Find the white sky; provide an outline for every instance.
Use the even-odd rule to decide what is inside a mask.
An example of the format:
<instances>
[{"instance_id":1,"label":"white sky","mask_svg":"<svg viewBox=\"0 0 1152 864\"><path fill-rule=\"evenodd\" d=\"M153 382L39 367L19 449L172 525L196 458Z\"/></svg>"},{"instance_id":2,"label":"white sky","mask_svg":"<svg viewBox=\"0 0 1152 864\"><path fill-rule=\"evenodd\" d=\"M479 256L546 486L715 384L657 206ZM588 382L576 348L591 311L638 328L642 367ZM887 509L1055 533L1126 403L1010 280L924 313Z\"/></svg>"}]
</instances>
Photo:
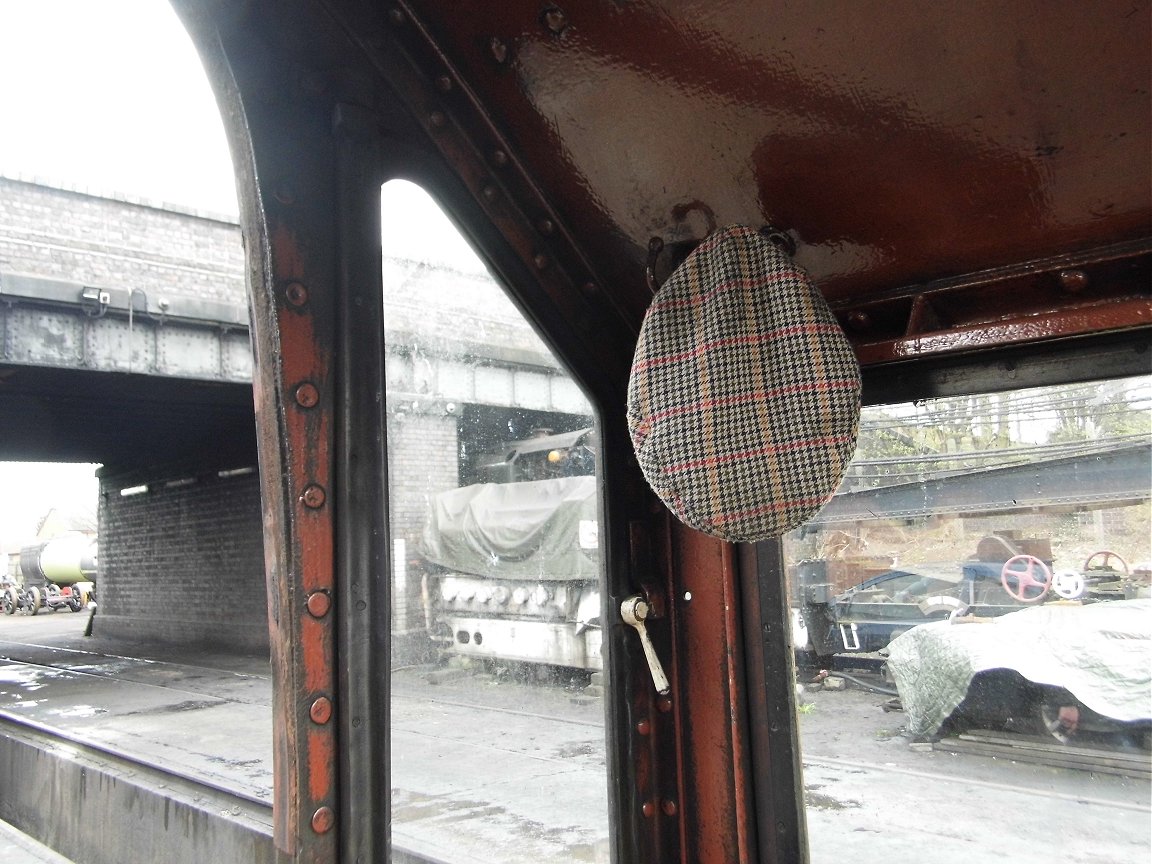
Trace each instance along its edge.
<instances>
[{"instance_id":1,"label":"white sky","mask_svg":"<svg viewBox=\"0 0 1152 864\"><path fill-rule=\"evenodd\" d=\"M84 189L96 194L113 193L233 217L238 213L230 157L217 108L196 53L179 20L165 0L0 0L0 174ZM53 506L95 508L97 487L92 466L61 466L0 463L0 550L29 541L39 519ZM407 184L393 184L388 193L399 206L384 209L385 254L445 261L456 268L474 271L482 266L425 194Z\"/></svg>"},{"instance_id":2,"label":"white sky","mask_svg":"<svg viewBox=\"0 0 1152 864\"><path fill-rule=\"evenodd\" d=\"M114 191L155 201L168 201L223 215L237 213L229 156L217 108L194 49L175 14L164 0L0 0L0 172L44 178L96 191Z\"/></svg>"}]
</instances>

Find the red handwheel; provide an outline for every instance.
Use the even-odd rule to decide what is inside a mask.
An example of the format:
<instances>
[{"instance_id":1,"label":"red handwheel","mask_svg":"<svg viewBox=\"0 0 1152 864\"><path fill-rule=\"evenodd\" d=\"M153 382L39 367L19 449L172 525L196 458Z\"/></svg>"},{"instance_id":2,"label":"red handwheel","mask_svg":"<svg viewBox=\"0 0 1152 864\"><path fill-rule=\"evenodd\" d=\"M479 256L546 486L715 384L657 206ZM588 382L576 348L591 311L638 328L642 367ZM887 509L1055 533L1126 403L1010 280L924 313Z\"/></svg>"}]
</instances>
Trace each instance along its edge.
<instances>
[{"instance_id":1,"label":"red handwheel","mask_svg":"<svg viewBox=\"0 0 1152 864\"><path fill-rule=\"evenodd\" d=\"M1053 577L1051 570L1042 560L1030 555L1018 555L1009 559L1004 563L1001 574L1002 586L1009 595L1021 602L1028 603L1038 602L1046 596L1051 586ZM1041 590L1034 596L1027 596L1027 589L1036 587ZM1009 577L1015 580L1016 590L1009 586ZM1036 579L1039 574L1043 579Z\"/></svg>"},{"instance_id":2,"label":"red handwheel","mask_svg":"<svg viewBox=\"0 0 1152 864\"><path fill-rule=\"evenodd\" d=\"M1102 550L1091 554L1085 563L1082 569L1086 573L1091 570L1093 561L1098 558L1103 558L1102 562L1099 566L1099 569L1114 571L1117 569L1110 565L1110 561L1114 559L1120 564L1119 568L1123 573L1125 578L1129 576L1129 569L1127 564L1123 558L1113 551L1107 550Z\"/></svg>"}]
</instances>

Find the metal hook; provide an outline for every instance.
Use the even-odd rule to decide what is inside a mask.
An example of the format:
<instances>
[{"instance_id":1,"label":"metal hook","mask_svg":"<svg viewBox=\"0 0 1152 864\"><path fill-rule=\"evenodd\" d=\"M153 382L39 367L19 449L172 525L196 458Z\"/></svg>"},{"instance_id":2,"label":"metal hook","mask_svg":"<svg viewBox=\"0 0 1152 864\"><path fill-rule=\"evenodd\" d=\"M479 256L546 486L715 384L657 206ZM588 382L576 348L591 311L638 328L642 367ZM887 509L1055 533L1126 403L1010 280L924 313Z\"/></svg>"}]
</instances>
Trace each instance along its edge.
<instances>
[{"instance_id":1,"label":"metal hook","mask_svg":"<svg viewBox=\"0 0 1152 864\"><path fill-rule=\"evenodd\" d=\"M695 211L703 215L707 224L707 230L701 242L717 230L717 222L715 214L711 207L698 199L673 206L672 212L673 219L678 223L684 222L690 212Z\"/></svg>"},{"instance_id":2,"label":"metal hook","mask_svg":"<svg viewBox=\"0 0 1152 864\"><path fill-rule=\"evenodd\" d=\"M785 232L770 225L766 225L759 229L759 233L764 237L775 244L779 248L790 256L794 256L796 252L796 247L795 240Z\"/></svg>"},{"instance_id":3,"label":"metal hook","mask_svg":"<svg viewBox=\"0 0 1152 864\"><path fill-rule=\"evenodd\" d=\"M689 213L695 211L701 213L706 220L707 230L701 242L717 230L717 222L715 214L711 207L699 199L695 199L684 203L676 205L672 208L671 215L675 223L680 224L684 223ZM654 294L659 290L660 286L656 281L655 270L658 258L665 246L664 239L654 236L649 240L647 264L645 270L646 281L650 291Z\"/></svg>"},{"instance_id":4,"label":"metal hook","mask_svg":"<svg viewBox=\"0 0 1152 864\"><path fill-rule=\"evenodd\" d=\"M658 259L665 246L664 240L658 236L652 236L648 243L648 252L645 270L646 284L653 295L657 293L661 286L657 283L655 270ZM673 207L672 215L677 222L683 222L688 213L694 210L703 214L707 220L708 230L701 242L716 231L716 219L711 207L698 200ZM794 256L796 252L796 241L786 232L771 225L765 225L757 232L790 256Z\"/></svg>"},{"instance_id":5,"label":"metal hook","mask_svg":"<svg viewBox=\"0 0 1152 864\"><path fill-rule=\"evenodd\" d=\"M649 240L648 247L648 256L645 271L645 276L647 284L652 294L656 294L660 286L656 283L655 268L660 253L664 247L664 242L662 238L655 236Z\"/></svg>"}]
</instances>

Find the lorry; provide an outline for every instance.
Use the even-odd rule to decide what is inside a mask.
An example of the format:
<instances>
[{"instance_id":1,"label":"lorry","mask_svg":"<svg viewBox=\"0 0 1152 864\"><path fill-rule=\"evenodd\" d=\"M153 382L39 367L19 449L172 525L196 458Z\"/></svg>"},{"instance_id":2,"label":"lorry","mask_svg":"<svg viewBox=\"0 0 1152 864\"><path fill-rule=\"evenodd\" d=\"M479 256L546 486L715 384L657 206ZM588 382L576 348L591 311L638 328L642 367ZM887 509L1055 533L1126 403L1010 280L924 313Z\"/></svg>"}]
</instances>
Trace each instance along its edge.
<instances>
[{"instance_id":1,"label":"lorry","mask_svg":"<svg viewBox=\"0 0 1152 864\"><path fill-rule=\"evenodd\" d=\"M527 440L513 442L478 460L477 471L488 480L440 493L433 498L422 536L422 597L427 629L433 641L448 655L537 663L590 670L601 669L600 601L595 456L591 428L555 435L541 434Z\"/></svg>"}]
</instances>

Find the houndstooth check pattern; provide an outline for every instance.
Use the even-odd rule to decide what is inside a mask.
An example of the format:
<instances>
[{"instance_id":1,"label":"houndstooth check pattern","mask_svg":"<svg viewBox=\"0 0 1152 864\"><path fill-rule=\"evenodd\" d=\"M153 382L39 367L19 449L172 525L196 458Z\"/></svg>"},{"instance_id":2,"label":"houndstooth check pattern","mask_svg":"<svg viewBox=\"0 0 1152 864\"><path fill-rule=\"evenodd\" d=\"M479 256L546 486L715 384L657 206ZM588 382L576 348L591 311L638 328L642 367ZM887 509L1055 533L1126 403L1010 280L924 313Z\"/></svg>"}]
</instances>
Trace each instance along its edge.
<instances>
[{"instance_id":1,"label":"houndstooth check pattern","mask_svg":"<svg viewBox=\"0 0 1152 864\"><path fill-rule=\"evenodd\" d=\"M860 372L853 350L809 276L773 243L748 227L732 226L713 233L691 254L657 293L642 326L628 389L628 422L638 460L651 487L682 521L704 532L731 541L753 541L779 536L813 516L833 495L854 452L860 412Z\"/></svg>"}]
</instances>

